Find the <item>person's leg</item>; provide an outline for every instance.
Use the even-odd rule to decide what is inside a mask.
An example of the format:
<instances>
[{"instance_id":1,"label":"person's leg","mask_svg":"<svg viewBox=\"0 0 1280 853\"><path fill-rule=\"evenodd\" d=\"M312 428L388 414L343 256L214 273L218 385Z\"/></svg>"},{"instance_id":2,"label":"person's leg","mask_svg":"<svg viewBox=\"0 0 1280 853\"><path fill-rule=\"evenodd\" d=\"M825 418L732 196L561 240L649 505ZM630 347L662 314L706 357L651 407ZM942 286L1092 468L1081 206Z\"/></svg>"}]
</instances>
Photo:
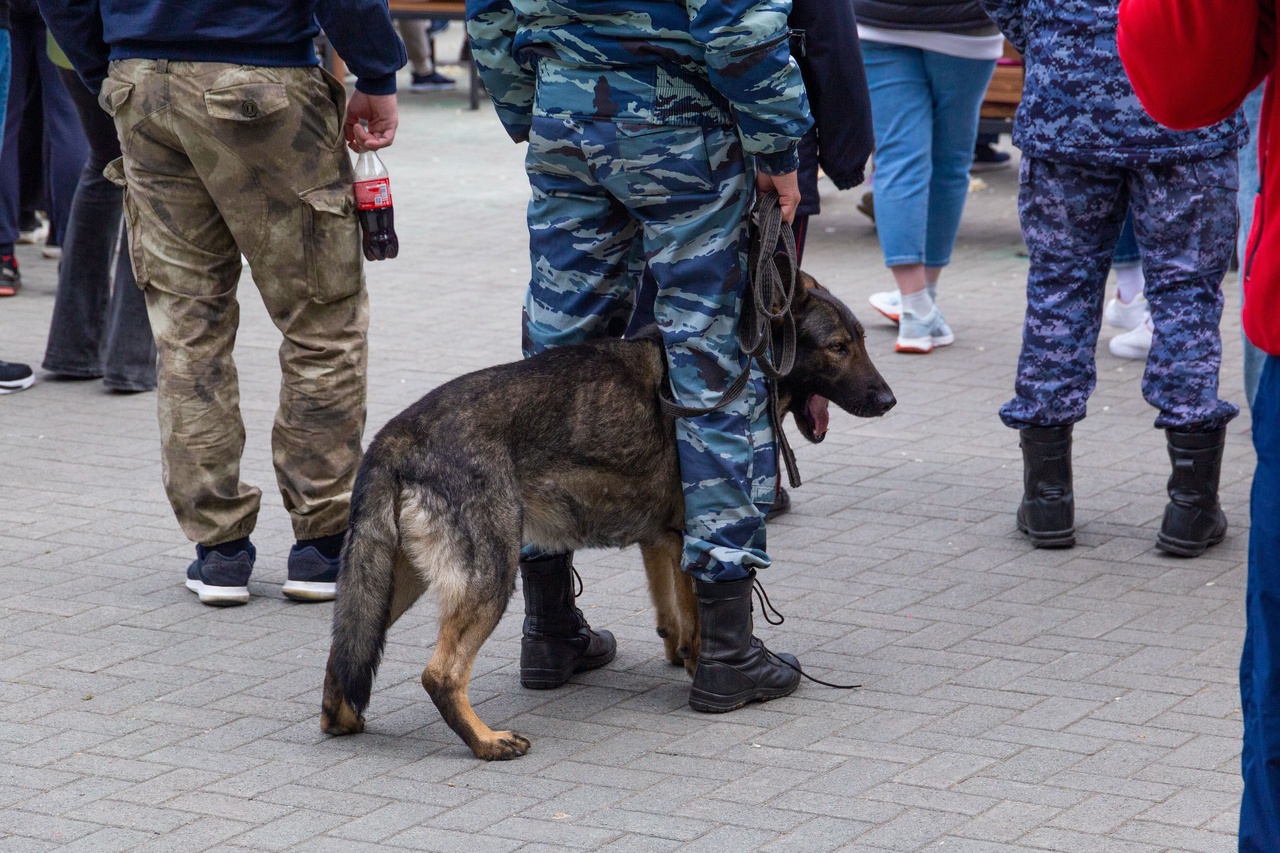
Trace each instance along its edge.
<instances>
[{"instance_id":1,"label":"person's leg","mask_svg":"<svg viewBox=\"0 0 1280 853\"><path fill-rule=\"evenodd\" d=\"M114 62L103 92L123 142L131 255L136 276L145 293L158 353L158 404L165 489L180 525L190 540L199 544L197 561L188 569L188 586L210 604L242 603L248 599L247 581L254 557L248 538L256 523L261 491L240 481L239 470L245 435L240 413L237 375L232 353L239 316L236 288L241 271L240 250L186 145L190 136L207 145L203 134L189 132L194 114L209 120L203 99L180 84L180 77L143 60ZM220 562L217 576L203 575L209 561Z\"/></svg>"},{"instance_id":2,"label":"person's leg","mask_svg":"<svg viewBox=\"0 0 1280 853\"><path fill-rule=\"evenodd\" d=\"M1234 151L1208 160L1176 165L1151 165L1130 171L1130 190L1136 235L1142 251L1153 338L1142 381L1143 397L1160 411L1154 426L1165 430L1172 467L1167 489L1170 498L1156 543L1161 550L1180 556L1195 557L1225 537L1228 522L1219 504L1218 485L1227 423L1238 414L1238 407L1217 397L1221 348L1219 325L1224 301L1221 287L1234 247L1238 164Z\"/></svg>"},{"instance_id":3,"label":"person's leg","mask_svg":"<svg viewBox=\"0 0 1280 853\"><path fill-rule=\"evenodd\" d=\"M121 233L115 267L103 360L104 386L113 391L134 392L155 390L157 382L156 348L146 308L145 297L136 280L128 250L127 224Z\"/></svg>"},{"instance_id":4,"label":"person's leg","mask_svg":"<svg viewBox=\"0 0 1280 853\"><path fill-rule=\"evenodd\" d=\"M1280 844L1280 815L1275 806L1280 800L1280 555L1280 434L1280 356L1265 356L1252 411L1252 432L1257 458L1251 493L1247 588L1245 604L1246 629L1239 674L1243 722L1243 746L1241 764L1244 785L1239 822L1239 853L1272 853Z\"/></svg>"},{"instance_id":5,"label":"person's leg","mask_svg":"<svg viewBox=\"0 0 1280 853\"><path fill-rule=\"evenodd\" d=\"M1024 465L1024 494L1017 512L1017 528L1028 535L1034 547L1071 547L1075 541L1071 448L1073 424L1085 416L1087 401L1096 381L1094 355L1109 264L1122 223L1126 194L1122 174L1115 169L1072 166L1023 156L1019 202L1020 221L1030 256L1027 290L1027 307L1014 398L999 410L1004 424L1018 430Z\"/></svg>"},{"instance_id":6,"label":"person's leg","mask_svg":"<svg viewBox=\"0 0 1280 853\"><path fill-rule=\"evenodd\" d=\"M48 57L47 51L41 49L36 58L41 81L50 205L50 245L60 246L64 244L74 196L89 154L89 148L77 109L58 69ZM41 44L45 43L45 33L42 26L40 34Z\"/></svg>"},{"instance_id":7,"label":"person's leg","mask_svg":"<svg viewBox=\"0 0 1280 853\"><path fill-rule=\"evenodd\" d=\"M406 49L406 53L414 75L428 75L434 70L431 60L426 31L429 19L415 18L397 18L395 24Z\"/></svg>"},{"instance_id":8,"label":"person's leg","mask_svg":"<svg viewBox=\"0 0 1280 853\"><path fill-rule=\"evenodd\" d=\"M117 245L122 214L123 190L103 176L103 169L121 153L114 123L71 69L59 69L67 93L75 106L91 152L81 173L62 246L64 250L58 273L58 287L43 364L44 369L63 376L88 378L103 376L103 342L111 294L111 260Z\"/></svg>"},{"instance_id":9,"label":"person's leg","mask_svg":"<svg viewBox=\"0 0 1280 853\"><path fill-rule=\"evenodd\" d=\"M1243 282L1247 265L1247 247L1253 220L1254 203L1260 188L1258 153L1258 133L1264 86L1260 86L1247 97L1243 105L1244 114L1251 130L1247 143L1239 149L1240 177L1240 189L1237 199L1240 227L1237 243L1240 294L1243 301ZM1247 403L1252 407L1259 383L1265 352L1252 344L1241 330L1244 353L1244 389Z\"/></svg>"},{"instance_id":10,"label":"person's leg","mask_svg":"<svg viewBox=\"0 0 1280 853\"><path fill-rule=\"evenodd\" d=\"M21 178L20 152L18 142L29 100L28 93L35 75L35 49L27 19L14 14L10 31L10 81L6 91L9 96L6 104L3 143L0 147L0 268L0 296L11 296L16 292L21 280L13 248L19 233ZM45 45L41 42L38 49L43 50Z\"/></svg>"}]
</instances>

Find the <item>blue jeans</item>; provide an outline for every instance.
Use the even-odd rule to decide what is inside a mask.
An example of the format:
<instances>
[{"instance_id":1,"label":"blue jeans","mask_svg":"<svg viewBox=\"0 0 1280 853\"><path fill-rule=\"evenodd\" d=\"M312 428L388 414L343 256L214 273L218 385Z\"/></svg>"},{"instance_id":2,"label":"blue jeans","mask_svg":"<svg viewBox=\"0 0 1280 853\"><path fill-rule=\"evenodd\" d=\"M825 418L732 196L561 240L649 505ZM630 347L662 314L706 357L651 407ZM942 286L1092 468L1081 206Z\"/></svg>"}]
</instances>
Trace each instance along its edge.
<instances>
[{"instance_id":1,"label":"blue jeans","mask_svg":"<svg viewBox=\"0 0 1280 853\"><path fill-rule=\"evenodd\" d=\"M1243 271L1246 265L1247 243L1252 224L1254 202L1260 188L1257 138L1263 90L1260 85L1245 101L1243 107L1246 118L1251 130L1249 141L1239 149L1240 177L1240 188L1238 196L1238 206L1240 225L1237 247L1238 258L1241 271L1240 278L1241 290L1243 285ZM1262 365L1267 354L1252 344L1242 332L1244 352L1244 388L1248 404L1252 408L1259 384Z\"/></svg>"},{"instance_id":2,"label":"blue jeans","mask_svg":"<svg viewBox=\"0 0 1280 853\"><path fill-rule=\"evenodd\" d=\"M1280 356L1266 354L1253 407L1253 439L1258 460L1252 487L1246 604L1246 631L1240 669L1240 683L1244 730L1242 764L1244 787L1239 825L1239 853L1273 853L1280 848L1280 638Z\"/></svg>"},{"instance_id":3,"label":"blue jeans","mask_svg":"<svg viewBox=\"0 0 1280 853\"><path fill-rule=\"evenodd\" d=\"M967 195L981 103L995 67L995 61L964 59L911 47L866 41L861 44L871 98L875 140L875 221L887 267L921 263L932 268L948 265Z\"/></svg>"},{"instance_id":4,"label":"blue jeans","mask_svg":"<svg viewBox=\"0 0 1280 853\"><path fill-rule=\"evenodd\" d=\"M1140 263L1141 257L1135 234L1132 211L1129 211L1126 215L1112 261L1114 267L1134 266Z\"/></svg>"},{"instance_id":5,"label":"blue jeans","mask_svg":"<svg viewBox=\"0 0 1280 853\"><path fill-rule=\"evenodd\" d=\"M20 164L17 141L29 95L38 77L45 129L51 226L55 245L61 245L69 216L72 199L88 154L88 148L72 98L47 54L46 29L37 11L22 11L16 5L11 10L11 52L12 58L11 97L7 105L3 149L0 153L0 247L14 244L19 232L20 196L20 173L22 167L38 168L40 163Z\"/></svg>"}]
</instances>

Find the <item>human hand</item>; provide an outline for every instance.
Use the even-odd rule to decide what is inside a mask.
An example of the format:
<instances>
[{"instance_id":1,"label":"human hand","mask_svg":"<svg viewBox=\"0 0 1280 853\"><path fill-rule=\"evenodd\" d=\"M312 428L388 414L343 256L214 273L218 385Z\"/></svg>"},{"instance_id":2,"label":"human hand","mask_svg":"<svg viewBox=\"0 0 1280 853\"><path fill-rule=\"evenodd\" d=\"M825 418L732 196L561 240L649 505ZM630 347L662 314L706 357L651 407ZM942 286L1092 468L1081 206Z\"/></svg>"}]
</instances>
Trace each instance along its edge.
<instances>
[{"instance_id":1,"label":"human hand","mask_svg":"<svg viewBox=\"0 0 1280 853\"><path fill-rule=\"evenodd\" d=\"M762 171L757 171L757 186L760 192L764 193L772 190L778 194L783 221L789 224L792 223L801 200L801 196L798 184L797 172L793 171L778 175L770 175Z\"/></svg>"},{"instance_id":2,"label":"human hand","mask_svg":"<svg viewBox=\"0 0 1280 853\"><path fill-rule=\"evenodd\" d=\"M356 152L381 149L392 144L398 124L398 112L396 95L369 95L356 89L348 101L343 127L344 136L350 148ZM362 120L367 123L367 127L361 124Z\"/></svg>"}]
</instances>

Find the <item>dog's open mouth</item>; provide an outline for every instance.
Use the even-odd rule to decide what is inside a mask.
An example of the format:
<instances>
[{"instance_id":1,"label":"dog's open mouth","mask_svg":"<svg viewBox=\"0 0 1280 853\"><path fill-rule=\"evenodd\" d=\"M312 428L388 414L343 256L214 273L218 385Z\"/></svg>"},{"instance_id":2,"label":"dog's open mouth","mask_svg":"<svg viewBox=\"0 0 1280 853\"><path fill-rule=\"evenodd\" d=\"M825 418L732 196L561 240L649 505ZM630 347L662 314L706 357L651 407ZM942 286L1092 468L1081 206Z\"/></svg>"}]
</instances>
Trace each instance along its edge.
<instances>
[{"instance_id":1,"label":"dog's open mouth","mask_svg":"<svg viewBox=\"0 0 1280 853\"><path fill-rule=\"evenodd\" d=\"M816 443L821 442L825 437L829 424L829 400L819 395L815 394L808 397L801 408L793 410L793 414L802 433L807 440Z\"/></svg>"}]
</instances>

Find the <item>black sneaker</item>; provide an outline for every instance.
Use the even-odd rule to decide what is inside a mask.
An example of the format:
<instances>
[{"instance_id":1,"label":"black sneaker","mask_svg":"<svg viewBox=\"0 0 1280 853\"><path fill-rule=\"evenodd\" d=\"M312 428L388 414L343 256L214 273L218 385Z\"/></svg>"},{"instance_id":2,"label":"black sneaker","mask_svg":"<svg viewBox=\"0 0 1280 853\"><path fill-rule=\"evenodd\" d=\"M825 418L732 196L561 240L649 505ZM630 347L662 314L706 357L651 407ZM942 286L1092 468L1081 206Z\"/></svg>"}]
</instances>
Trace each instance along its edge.
<instances>
[{"instance_id":1,"label":"black sneaker","mask_svg":"<svg viewBox=\"0 0 1280 853\"><path fill-rule=\"evenodd\" d=\"M0 297L15 295L21 284L21 279L16 258L13 254L0 255Z\"/></svg>"},{"instance_id":2,"label":"black sneaker","mask_svg":"<svg viewBox=\"0 0 1280 853\"><path fill-rule=\"evenodd\" d=\"M226 557L216 551L205 549L202 545L197 545L197 559L190 564L187 571L186 587L198 595L201 603L212 606L228 606L246 604L250 597L247 585L256 555L256 549L250 543L246 550L242 550L233 557Z\"/></svg>"},{"instance_id":3,"label":"black sneaker","mask_svg":"<svg viewBox=\"0 0 1280 853\"><path fill-rule=\"evenodd\" d=\"M1009 168L1011 164L1011 157L1009 153L997 150L990 143L978 143L975 147L974 159L970 169L971 173L994 171Z\"/></svg>"},{"instance_id":4,"label":"black sneaker","mask_svg":"<svg viewBox=\"0 0 1280 853\"><path fill-rule=\"evenodd\" d=\"M442 91L456 88L457 82L451 78L446 77L433 70L430 74L412 74L411 78L410 91L417 92Z\"/></svg>"},{"instance_id":5,"label":"black sneaker","mask_svg":"<svg viewBox=\"0 0 1280 853\"><path fill-rule=\"evenodd\" d=\"M0 395L18 392L29 388L34 382L34 374L30 367L25 364L0 361Z\"/></svg>"},{"instance_id":6,"label":"black sneaker","mask_svg":"<svg viewBox=\"0 0 1280 853\"><path fill-rule=\"evenodd\" d=\"M336 594L336 582L340 561L338 557L326 558L317 548L310 546L300 549L296 544L290 551L287 568L288 578L282 589L285 596L298 601L333 601Z\"/></svg>"}]
</instances>

